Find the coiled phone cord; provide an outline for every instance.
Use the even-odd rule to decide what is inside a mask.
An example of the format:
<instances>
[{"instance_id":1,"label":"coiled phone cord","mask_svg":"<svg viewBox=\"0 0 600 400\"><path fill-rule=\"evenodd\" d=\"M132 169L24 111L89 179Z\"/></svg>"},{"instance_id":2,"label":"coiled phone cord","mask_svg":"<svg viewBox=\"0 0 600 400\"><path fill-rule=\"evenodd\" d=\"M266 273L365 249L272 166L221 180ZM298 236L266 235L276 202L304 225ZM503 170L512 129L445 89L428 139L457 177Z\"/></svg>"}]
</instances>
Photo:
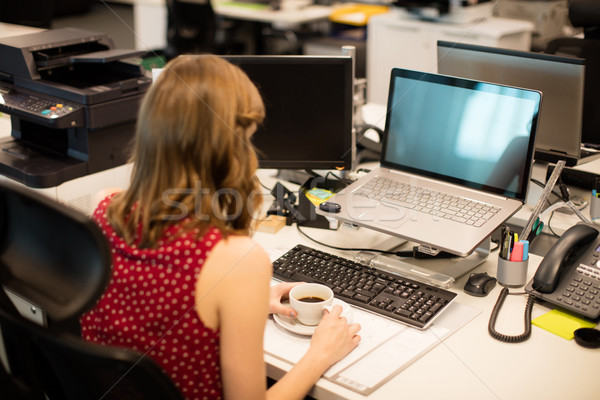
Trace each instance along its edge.
<instances>
[{"instance_id":1,"label":"coiled phone cord","mask_svg":"<svg viewBox=\"0 0 600 400\"><path fill-rule=\"evenodd\" d=\"M525 329L522 334L514 336L505 335L500 333L495 330L496 319L506 297L509 293L508 288L503 288L501 291L497 301L492 311L489 322L488 329L489 335L500 341L511 343L518 343L527 340L531 334L531 322L532 310L534 302L534 297L529 294L524 314L524 321Z\"/></svg>"}]
</instances>

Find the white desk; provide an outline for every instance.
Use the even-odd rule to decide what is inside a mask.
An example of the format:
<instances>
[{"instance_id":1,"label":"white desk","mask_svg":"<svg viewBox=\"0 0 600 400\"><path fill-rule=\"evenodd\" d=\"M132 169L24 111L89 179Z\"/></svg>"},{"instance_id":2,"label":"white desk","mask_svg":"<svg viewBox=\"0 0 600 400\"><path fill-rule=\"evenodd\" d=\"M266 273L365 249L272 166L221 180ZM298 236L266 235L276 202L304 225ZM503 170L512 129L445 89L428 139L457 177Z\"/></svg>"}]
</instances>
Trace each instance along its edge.
<instances>
[{"instance_id":1,"label":"white desk","mask_svg":"<svg viewBox=\"0 0 600 400\"><path fill-rule=\"evenodd\" d=\"M295 10L291 9L273 10L268 8L260 9L246 8L242 6L232 4L226 1L215 1L213 7L216 14L223 17L242 20L278 24L298 25L327 19L331 13L333 7L321 5L313 5Z\"/></svg>"},{"instance_id":2,"label":"white desk","mask_svg":"<svg viewBox=\"0 0 600 400\"><path fill-rule=\"evenodd\" d=\"M26 26L0 22L0 37L7 37L20 35L39 32L45 29Z\"/></svg>"},{"instance_id":3,"label":"white desk","mask_svg":"<svg viewBox=\"0 0 600 400\"><path fill-rule=\"evenodd\" d=\"M462 276L452 290L458 293L457 302L480 309L481 313L464 327L434 348L367 397L323 379L314 387L311 396L320 399L395 399L412 398L435 399L546 399L597 399L600 384L596 377L600 350L591 350L580 347L573 340L568 341L533 325L531 339L521 344L508 344L497 341L489 336L487 329L490 313L501 289L498 284L487 297L472 297L461 291L468 277ZM303 228L314 237L330 244L345 246L372 246L382 239L381 235L367 230L351 231L326 231L317 229ZM523 314L526 300L526 296L508 296L500 313L496 327L497 331L510 335L523 333ZM351 258L352 254L343 254L310 242L298 233L295 227L286 227L277 234L256 233L255 239L267 249L278 248L288 248L300 243ZM280 378L291 365L267 354L266 358L268 375L276 379ZM486 262L475 269L496 276L496 251ZM532 277L540 260L538 256L532 256L529 265L528 280ZM536 303L533 310L533 319L550 310Z\"/></svg>"},{"instance_id":4,"label":"white desk","mask_svg":"<svg viewBox=\"0 0 600 400\"><path fill-rule=\"evenodd\" d=\"M296 10L283 10L275 11L268 9L257 9L233 4L229 1L223 0L212 1L213 9L217 15L228 18L242 20L275 24L298 25L327 19L331 12L331 7L318 5L314 5ZM135 45L136 49L149 50L166 48L166 34L167 12L165 0L120 0L128 3L133 4L134 12Z\"/></svg>"}]
</instances>

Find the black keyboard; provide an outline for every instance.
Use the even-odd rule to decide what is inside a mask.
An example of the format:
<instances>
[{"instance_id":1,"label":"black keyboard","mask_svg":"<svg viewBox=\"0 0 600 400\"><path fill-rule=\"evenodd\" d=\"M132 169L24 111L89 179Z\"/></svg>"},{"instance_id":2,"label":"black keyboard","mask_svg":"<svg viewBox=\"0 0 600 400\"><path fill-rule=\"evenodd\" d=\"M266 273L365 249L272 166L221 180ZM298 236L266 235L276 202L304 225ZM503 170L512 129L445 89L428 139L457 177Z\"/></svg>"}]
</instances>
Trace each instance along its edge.
<instances>
[{"instance_id":1,"label":"black keyboard","mask_svg":"<svg viewBox=\"0 0 600 400\"><path fill-rule=\"evenodd\" d=\"M457 295L452 292L370 267L360 263L302 245L297 245L273 262L274 277L284 281L302 281L325 284L333 290L336 297L350 304L423 330L444 310Z\"/></svg>"}]
</instances>

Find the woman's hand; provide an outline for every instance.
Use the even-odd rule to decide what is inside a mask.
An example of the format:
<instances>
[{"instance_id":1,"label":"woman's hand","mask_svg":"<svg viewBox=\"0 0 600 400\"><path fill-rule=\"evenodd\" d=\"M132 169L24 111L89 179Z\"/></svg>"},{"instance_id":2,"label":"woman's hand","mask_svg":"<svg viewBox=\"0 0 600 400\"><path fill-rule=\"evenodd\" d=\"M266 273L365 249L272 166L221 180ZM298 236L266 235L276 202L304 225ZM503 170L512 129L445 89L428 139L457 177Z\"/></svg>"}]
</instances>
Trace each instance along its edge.
<instances>
[{"instance_id":1,"label":"woman's hand","mask_svg":"<svg viewBox=\"0 0 600 400\"><path fill-rule=\"evenodd\" d=\"M357 333L361 328L359 324L348 324L347 319L341 316L343 310L340 305L334 305L330 312L323 310L323 317L320 323L317 327L311 339L311 347L309 351L324 357L324 361L328 367L345 357L349 353L357 346L361 339Z\"/></svg>"},{"instance_id":2,"label":"woman's hand","mask_svg":"<svg viewBox=\"0 0 600 400\"><path fill-rule=\"evenodd\" d=\"M291 318L296 318L296 312L291 307L283 305L281 301L288 298L290 290L294 287L305 282L283 282L276 285L270 287L270 292L269 313L274 314L280 314L288 316Z\"/></svg>"}]
</instances>

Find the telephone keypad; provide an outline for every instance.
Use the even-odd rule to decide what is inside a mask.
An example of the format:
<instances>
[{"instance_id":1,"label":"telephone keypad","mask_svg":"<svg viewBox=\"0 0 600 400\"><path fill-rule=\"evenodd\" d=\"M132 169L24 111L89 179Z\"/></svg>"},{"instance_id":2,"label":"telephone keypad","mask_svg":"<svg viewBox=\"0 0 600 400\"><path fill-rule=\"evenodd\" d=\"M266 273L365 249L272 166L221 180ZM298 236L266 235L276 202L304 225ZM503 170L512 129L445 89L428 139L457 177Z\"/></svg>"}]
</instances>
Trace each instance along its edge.
<instances>
[{"instance_id":1,"label":"telephone keypad","mask_svg":"<svg viewBox=\"0 0 600 400\"><path fill-rule=\"evenodd\" d=\"M577 310L581 310L585 312L592 308L596 310L600 309L600 272L597 267L592 267L585 264L580 264L576 270L576 274L562 291L561 295L556 298L557 301Z\"/></svg>"}]
</instances>

